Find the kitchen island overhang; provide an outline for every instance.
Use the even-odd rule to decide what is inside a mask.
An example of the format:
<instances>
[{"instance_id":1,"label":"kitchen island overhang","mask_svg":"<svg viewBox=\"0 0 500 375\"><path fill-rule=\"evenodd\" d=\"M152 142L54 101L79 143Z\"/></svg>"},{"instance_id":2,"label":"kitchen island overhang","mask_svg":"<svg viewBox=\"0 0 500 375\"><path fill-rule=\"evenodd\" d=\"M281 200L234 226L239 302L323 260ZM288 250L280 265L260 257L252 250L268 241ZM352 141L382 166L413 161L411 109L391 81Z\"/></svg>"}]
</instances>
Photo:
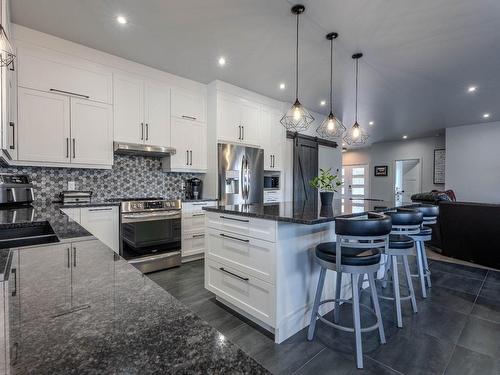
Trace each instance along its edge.
<instances>
[{"instance_id":1,"label":"kitchen island overhang","mask_svg":"<svg viewBox=\"0 0 500 375\"><path fill-rule=\"evenodd\" d=\"M206 232L207 244L205 258L205 288L216 294L218 300L237 312L258 324L273 334L277 343L281 343L308 325L310 320L315 291L320 269L314 258L314 249L319 243L335 241L335 218L340 217L360 218L374 211L379 212L394 209L393 203L378 201L346 201L337 198L330 207L312 206L290 202L280 203L206 207ZM336 272L328 272L321 300L334 298L336 279ZM341 299L350 299L352 291L347 275L343 275ZM333 309L333 302L321 306L320 313L324 315ZM383 265L378 274L383 273Z\"/></svg>"}]
</instances>

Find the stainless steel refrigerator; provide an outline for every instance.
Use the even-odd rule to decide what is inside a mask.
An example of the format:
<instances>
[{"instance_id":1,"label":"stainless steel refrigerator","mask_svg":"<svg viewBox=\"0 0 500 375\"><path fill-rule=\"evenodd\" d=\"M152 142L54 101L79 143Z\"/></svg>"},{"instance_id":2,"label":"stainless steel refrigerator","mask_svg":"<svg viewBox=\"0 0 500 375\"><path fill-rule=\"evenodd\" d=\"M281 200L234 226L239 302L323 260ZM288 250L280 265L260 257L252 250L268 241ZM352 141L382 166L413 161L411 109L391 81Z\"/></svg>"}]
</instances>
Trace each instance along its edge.
<instances>
[{"instance_id":1,"label":"stainless steel refrigerator","mask_svg":"<svg viewBox=\"0 0 500 375\"><path fill-rule=\"evenodd\" d=\"M221 204L232 205L240 204L263 203L263 189L264 153L263 149L229 144L218 144L218 177L219 199Z\"/></svg>"}]
</instances>

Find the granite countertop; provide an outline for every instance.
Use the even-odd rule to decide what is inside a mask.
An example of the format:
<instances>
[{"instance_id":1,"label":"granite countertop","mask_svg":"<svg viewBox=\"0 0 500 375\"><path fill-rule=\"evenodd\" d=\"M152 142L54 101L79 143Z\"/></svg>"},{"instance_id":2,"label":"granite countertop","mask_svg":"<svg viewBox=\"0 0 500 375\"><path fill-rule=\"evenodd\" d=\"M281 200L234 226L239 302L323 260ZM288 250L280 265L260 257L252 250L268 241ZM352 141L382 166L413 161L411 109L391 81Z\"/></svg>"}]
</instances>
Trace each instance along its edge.
<instances>
[{"instance_id":1,"label":"granite countertop","mask_svg":"<svg viewBox=\"0 0 500 375\"><path fill-rule=\"evenodd\" d=\"M213 198L208 198L204 199L183 199L180 201L188 203L193 202L207 202L216 201L219 199Z\"/></svg>"},{"instance_id":2,"label":"granite countertop","mask_svg":"<svg viewBox=\"0 0 500 375\"><path fill-rule=\"evenodd\" d=\"M202 208L207 211L251 217L284 222L311 225L334 221L338 217L347 217L363 215L369 212L386 211L394 208L398 205L393 202L389 202L377 200L346 200L338 198L333 200L332 206L311 205L306 203L300 204L289 202L262 204L234 205L221 205ZM403 204L399 207L405 207L410 206L413 204Z\"/></svg>"},{"instance_id":3,"label":"granite countertop","mask_svg":"<svg viewBox=\"0 0 500 375\"><path fill-rule=\"evenodd\" d=\"M12 373L20 374L117 373L214 374L268 374L267 370L229 341L220 333L202 320L175 298L99 241L72 242L79 253L69 269L66 264L66 249L58 244L27 248L0 250L0 270L4 264L6 275L15 268L16 281L8 287L16 288L17 292L5 300L9 310L8 329ZM41 221L49 221L58 234L65 237L85 232L74 222L69 222L60 211L60 204L38 204L22 214ZM20 225L29 221L20 219Z\"/></svg>"},{"instance_id":4,"label":"granite countertop","mask_svg":"<svg viewBox=\"0 0 500 375\"><path fill-rule=\"evenodd\" d=\"M55 204L59 205L59 208L70 208L91 207L112 206L120 206L121 202L111 201L106 201L92 200L94 201L83 203L68 203L64 204L61 202L52 202Z\"/></svg>"}]
</instances>

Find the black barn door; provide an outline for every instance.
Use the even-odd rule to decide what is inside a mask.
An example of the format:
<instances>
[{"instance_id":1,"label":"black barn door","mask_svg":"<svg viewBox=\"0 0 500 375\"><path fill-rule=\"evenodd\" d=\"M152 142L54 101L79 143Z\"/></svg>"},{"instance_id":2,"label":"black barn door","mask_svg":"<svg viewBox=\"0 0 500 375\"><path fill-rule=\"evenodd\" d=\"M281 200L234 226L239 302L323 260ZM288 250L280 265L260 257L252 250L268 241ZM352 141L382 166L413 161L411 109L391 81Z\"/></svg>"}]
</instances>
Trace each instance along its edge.
<instances>
[{"instance_id":1,"label":"black barn door","mask_svg":"<svg viewBox=\"0 0 500 375\"><path fill-rule=\"evenodd\" d=\"M317 205L318 201L318 195L317 190L311 187L309 183L318 173L318 141L303 138L297 135L294 141L293 188L293 200L295 204L306 205Z\"/></svg>"}]
</instances>

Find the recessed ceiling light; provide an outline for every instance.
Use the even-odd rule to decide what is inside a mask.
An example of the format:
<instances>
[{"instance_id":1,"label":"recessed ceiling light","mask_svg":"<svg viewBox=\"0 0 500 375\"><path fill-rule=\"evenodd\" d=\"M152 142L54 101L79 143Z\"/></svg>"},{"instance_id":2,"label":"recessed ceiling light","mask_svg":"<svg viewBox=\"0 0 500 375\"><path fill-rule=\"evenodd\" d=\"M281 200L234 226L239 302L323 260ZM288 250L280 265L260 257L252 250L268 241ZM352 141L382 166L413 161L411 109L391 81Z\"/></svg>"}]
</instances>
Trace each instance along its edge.
<instances>
[{"instance_id":1,"label":"recessed ceiling light","mask_svg":"<svg viewBox=\"0 0 500 375\"><path fill-rule=\"evenodd\" d=\"M346 143L344 142L343 141L342 146L346 146Z\"/></svg>"},{"instance_id":2,"label":"recessed ceiling light","mask_svg":"<svg viewBox=\"0 0 500 375\"><path fill-rule=\"evenodd\" d=\"M475 86L469 86L467 90L469 93L472 93L476 91L477 89L477 87Z\"/></svg>"},{"instance_id":3,"label":"recessed ceiling light","mask_svg":"<svg viewBox=\"0 0 500 375\"><path fill-rule=\"evenodd\" d=\"M128 21L127 20L124 16L117 16L116 21L120 24L125 25L123 24L127 24Z\"/></svg>"},{"instance_id":4,"label":"recessed ceiling light","mask_svg":"<svg viewBox=\"0 0 500 375\"><path fill-rule=\"evenodd\" d=\"M483 118L489 118L490 116L490 114L489 113L485 113L484 115L483 113Z\"/></svg>"},{"instance_id":5,"label":"recessed ceiling light","mask_svg":"<svg viewBox=\"0 0 500 375\"><path fill-rule=\"evenodd\" d=\"M403 139L407 139L409 137L407 135L403 135L402 137Z\"/></svg>"},{"instance_id":6,"label":"recessed ceiling light","mask_svg":"<svg viewBox=\"0 0 500 375\"><path fill-rule=\"evenodd\" d=\"M321 100L320 103L321 106L325 106L326 104L326 100Z\"/></svg>"},{"instance_id":7,"label":"recessed ceiling light","mask_svg":"<svg viewBox=\"0 0 500 375\"><path fill-rule=\"evenodd\" d=\"M286 88L286 84L284 83L280 83L279 86L280 90L284 90Z\"/></svg>"},{"instance_id":8,"label":"recessed ceiling light","mask_svg":"<svg viewBox=\"0 0 500 375\"><path fill-rule=\"evenodd\" d=\"M221 56L218 60L218 64L221 66L224 66L226 64L226 60L225 57Z\"/></svg>"},{"instance_id":9,"label":"recessed ceiling light","mask_svg":"<svg viewBox=\"0 0 500 375\"><path fill-rule=\"evenodd\" d=\"M374 121L370 121L369 124L371 126L375 125L374 124Z\"/></svg>"}]
</instances>

